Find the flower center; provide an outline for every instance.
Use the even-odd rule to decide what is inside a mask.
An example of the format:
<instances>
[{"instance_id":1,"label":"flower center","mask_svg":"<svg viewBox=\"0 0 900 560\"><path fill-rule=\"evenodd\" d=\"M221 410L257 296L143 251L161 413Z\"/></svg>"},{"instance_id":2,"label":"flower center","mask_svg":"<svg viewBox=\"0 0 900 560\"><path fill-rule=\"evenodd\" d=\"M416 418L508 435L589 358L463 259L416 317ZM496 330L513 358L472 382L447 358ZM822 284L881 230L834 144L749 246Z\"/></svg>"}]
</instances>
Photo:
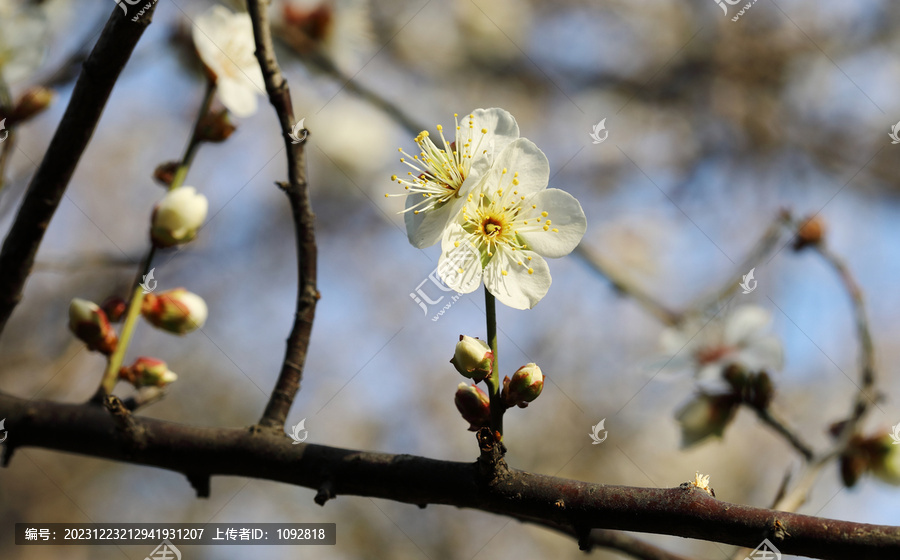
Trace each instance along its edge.
<instances>
[{"instance_id":1,"label":"flower center","mask_svg":"<svg viewBox=\"0 0 900 560\"><path fill-rule=\"evenodd\" d=\"M489 215L482 223L482 230L487 237L495 238L501 235L503 230L503 223L497 218Z\"/></svg>"},{"instance_id":2,"label":"flower center","mask_svg":"<svg viewBox=\"0 0 900 560\"><path fill-rule=\"evenodd\" d=\"M695 358L699 364L704 365L717 362L730 353L733 349L730 347L723 345L721 346L717 346L699 349L695 354Z\"/></svg>"}]
</instances>

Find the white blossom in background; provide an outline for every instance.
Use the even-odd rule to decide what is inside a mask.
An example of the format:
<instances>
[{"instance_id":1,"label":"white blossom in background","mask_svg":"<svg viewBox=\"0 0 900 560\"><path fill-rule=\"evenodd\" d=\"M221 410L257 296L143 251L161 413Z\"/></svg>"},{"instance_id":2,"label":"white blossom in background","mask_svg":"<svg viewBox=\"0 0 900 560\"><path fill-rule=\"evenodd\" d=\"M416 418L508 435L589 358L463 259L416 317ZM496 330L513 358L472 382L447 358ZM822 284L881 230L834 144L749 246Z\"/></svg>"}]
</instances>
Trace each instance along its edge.
<instances>
[{"instance_id":1,"label":"white blossom in background","mask_svg":"<svg viewBox=\"0 0 900 560\"><path fill-rule=\"evenodd\" d=\"M256 112L258 104L257 96L265 94L264 78L255 55L255 45L251 19L248 13L234 13L222 6L214 6L197 18L193 27L193 41L200 57L205 65L216 77L217 93L221 102L230 112L239 117L247 117Z\"/></svg>"},{"instance_id":2,"label":"white blossom in background","mask_svg":"<svg viewBox=\"0 0 900 560\"><path fill-rule=\"evenodd\" d=\"M530 309L542 299L552 283L549 268L544 257L559 258L569 254L580 242L586 230L586 218L579 202L565 191L547 188L549 177L549 163L543 152L529 140L520 138L507 145L482 180L465 198L465 204L455 220L445 228L438 271L448 270L441 277L447 285L458 292L467 293L474 291L483 280L487 290L505 305L518 309ZM481 258L468 266L447 267L454 250L464 244L474 250Z\"/></svg>"},{"instance_id":3,"label":"white blossom in background","mask_svg":"<svg viewBox=\"0 0 900 560\"><path fill-rule=\"evenodd\" d=\"M661 345L664 352L675 356L669 364L676 367L692 367L700 378L718 377L727 365L737 364L750 371L781 369L783 362L782 346L778 338L769 332L771 313L758 305L743 305L722 316L718 316L710 320L700 317L691 317L680 326L666 328L661 335Z\"/></svg>"},{"instance_id":4,"label":"white blossom in background","mask_svg":"<svg viewBox=\"0 0 900 560\"><path fill-rule=\"evenodd\" d=\"M40 7L13 0L0 0L0 79L7 84L14 83L25 78L34 72L42 63L49 43L48 24Z\"/></svg>"},{"instance_id":5,"label":"white blossom in background","mask_svg":"<svg viewBox=\"0 0 900 560\"><path fill-rule=\"evenodd\" d=\"M487 173L498 154L520 135L518 126L513 116L502 108L476 109L460 122L457 114L454 134L448 143L441 125L437 126L439 142L433 141L428 131L423 131L414 139L421 152L411 156L400 149L403 156L400 161L411 168L403 178L394 175L390 178L403 186L406 192L398 196L406 196L405 222L410 243L417 248L429 247L440 241L448 224L456 220L469 194Z\"/></svg>"},{"instance_id":6,"label":"white blossom in background","mask_svg":"<svg viewBox=\"0 0 900 560\"><path fill-rule=\"evenodd\" d=\"M359 70L361 55L370 50L373 34L371 26L370 7L367 0L284 0L273 16L273 31L301 55L313 52L323 55L344 72L354 72Z\"/></svg>"}]
</instances>

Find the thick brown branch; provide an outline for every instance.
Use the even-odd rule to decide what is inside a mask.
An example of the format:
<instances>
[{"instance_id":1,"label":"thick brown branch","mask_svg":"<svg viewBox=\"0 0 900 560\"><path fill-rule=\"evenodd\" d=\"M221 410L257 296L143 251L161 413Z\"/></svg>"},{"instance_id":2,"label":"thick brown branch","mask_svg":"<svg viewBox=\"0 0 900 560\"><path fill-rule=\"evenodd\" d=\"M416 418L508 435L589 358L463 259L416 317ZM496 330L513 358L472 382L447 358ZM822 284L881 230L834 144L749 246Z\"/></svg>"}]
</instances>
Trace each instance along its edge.
<instances>
[{"instance_id":1,"label":"thick brown branch","mask_svg":"<svg viewBox=\"0 0 900 560\"><path fill-rule=\"evenodd\" d=\"M74 171L96 127L106 103L120 73L145 29L149 25L155 3L140 21L135 22L121 13L119 6L115 6L96 44L84 64L67 108L39 167L27 190L21 206L0 253L0 333L4 328L21 297L25 283L31 271L37 251L48 226L63 196Z\"/></svg>"},{"instance_id":2,"label":"thick brown branch","mask_svg":"<svg viewBox=\"0 0 900 560\"><path fill-rule=\"evenodd\" d=\"M106 411L96 407L20 399L0 393L0 417L7 418L7 459L16 447L35 446L163 468L190 475L194 480L213 475L245 476L279 481L315 489L328 486L330 495L361 495L414 504L442 504L471 508L519 518L536 519L582 531L597 528L659 533L753 547L766 537L784 553L827 559L865 558L874 560L900 557L900 527L881 526L811 517L719 501L687 484L674 488L639 488L586 483L511 469L502 477L485 477L475 463L458 463L411 456L373 453L308 444L294 445L288 437L268 430L196 427L137 417L129 430L122 429ZM132 439L135 432L142 434L139 443Z\"/></svg>"},{"instance_id":3,"label":"thick brown branch","mask_svg":"<svg viewBox=\"0 0 900 560\"><path fill-rule=\"evenodd\" d=\"M287 340L287 349L280 374L260 421L260 425L279 429L283 427L294 398L299 389L308 348L317 302L320 296L316 286L317 252L314 225L315 217L311 208L307 183L304 143L293 143L290 135L295 124L289 87L281 72L275 57L267 11L268 0L248 0L248 10L252 19L256 48L256 56L262 70L269 99L277 114L288 157L288 183L281 186L289 198L295 227L298 265L298 293L294 324Z\"/></svg>"}]
</instances>

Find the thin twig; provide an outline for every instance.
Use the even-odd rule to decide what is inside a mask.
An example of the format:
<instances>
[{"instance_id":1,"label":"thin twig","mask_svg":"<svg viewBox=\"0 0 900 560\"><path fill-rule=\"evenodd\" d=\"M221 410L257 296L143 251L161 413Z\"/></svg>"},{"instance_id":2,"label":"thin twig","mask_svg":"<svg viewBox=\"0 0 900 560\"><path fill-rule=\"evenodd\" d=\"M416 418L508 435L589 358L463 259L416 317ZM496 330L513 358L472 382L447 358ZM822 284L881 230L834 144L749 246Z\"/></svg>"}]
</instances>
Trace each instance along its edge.
<instances>
[{"instance_id":1,"label":"thin twig","mask_svg":"<svg viewBox=\"0 0 900 560\"><path fill-rule=\"evenodd\" d=\"M854 404L849 418L837 440L836 449L842 450L856 432L859 424L870 406L876 402L877 398L875 387L876 376L875 369L874 349L862 292L858 284L844 261L825 246L824 241L814 245L815 250L834 268L843 284L851 300L860 348L860 383Z\"/></svg>"},{"instance_id":2,"label":"thin twig","mask_svg":"<svg viewBox=\"0 0 900 560\"><path fill-rule=\"evenodd\" d=\"M0 311L0 333L4 329L13 311L21 299L24 286L31 271L38 248L79 161L90 140L118 77L147 26L156 7L155 2L139 22L133 22L122 15L118 6L113 6L111 14L74 87L69 104L42 160L28 188L17 215L0 251Z\"/></svg>"},{"instance_id":3,"label":"thin twig","mask_svg":"<svg viewBox=\"0 0 900 560\"><path fill-rule=\"evenodd\" d=\"M779 246L779 242L785 235L785 229L791 225L791 214L786 210L781 210L754 246L740 263L737 270L748 273L751 268L756 268L766 256ZM739 282L731 278L725 285L707 295L701 296L685 308L688 310L706 310L727 298L739 288Z\"/></svg>"},{"instance_id":4,"label":"thin twig","mask_svg":"<svg viewBox=\"0 0 900 560\"><path fill-rule=\"evenodd\" d=\"M815 455L811 447L804 442L796 433L796 432L787 426L786 422L779 418L775 417L769 408L761 409L755 407L751 407L757 415L761 421L768 425L781 435L808 461L812 460Z\"/></svg>"},{"instance_id":5,"label":"thin twig","mask_svg":"<svg viewBox=\"0 0 900 560\"><path fill-rule=\"evenodd\" d=\"M291 440L277 431L191 426L135 416L133 429L143 437L137 447L127 432L116 428L115 419L99 407L23 399L0 393L0 417L5 417L8 432L6 458L20 447L38 447L157 467L197 476L242 476L279 481L318 490L328 481L333 496L356 495L383 498L410 504L441 504L476 509L501 515L543 519L556 524L570 526L582 533L594 528L664 534L751 547L768 537L782 553L826 559L866 558L872 560L900 558L900 527L833 520L720 501L686 483L674 488L642 488L589 483L511 469L501 477L485 478L476 462L455 462L411 456L374 453L309 444L292 445Z\"/></svg>"},{"instance_id":6,"label":"thin twig","mask_svg":"<svg viewBox=\"0 0 900 560\"><path fill-rule=\"evenodd\" d=\"M665 306L618 272L601 257L581 243L575 250L575 254L579 256L597 272L606 278L616 290L633 298L646 310L664 324L668 326L676 325L680 321L681 315Z\"/></svg>"},{"instance_id":7,"label":"thin twig","mask_svg":"<svg viewBox=\"0 0 900 560\"><path fill-rule=\"evenodd\" d=\"M248 10L252 21L256 48L256 56L262 70L269 99L279 119L288 159L288 182L281 185L290 202L295 227L298 267L298 290L295 320L287 342L287 348L279 376L259 424L268 427L283 429L289 411L300 385L314 319L316 304L320 296L316 286L317 264L317 250L314 226L315 217L312 211L307 184L304 143L293 143L291 137L294 119L289 86L283 76L275 57L268 15L268 0L248 0Z\"/></svg>"}]
</instances>

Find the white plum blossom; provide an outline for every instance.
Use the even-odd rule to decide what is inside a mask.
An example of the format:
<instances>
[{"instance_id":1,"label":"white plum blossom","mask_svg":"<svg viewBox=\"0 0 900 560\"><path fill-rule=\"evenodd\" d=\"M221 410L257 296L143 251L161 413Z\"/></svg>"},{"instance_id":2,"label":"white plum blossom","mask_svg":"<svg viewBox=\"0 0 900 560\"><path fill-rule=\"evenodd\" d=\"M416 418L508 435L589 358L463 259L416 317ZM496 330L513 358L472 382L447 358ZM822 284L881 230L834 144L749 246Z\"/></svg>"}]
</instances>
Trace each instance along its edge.
<instances>
[{"instance_id":1,"label":"white plum blossom","mask_svg":"<svg viewBox=\"0 0 900 560\"><path fill-rule=\"evenodd\" d=\"M404 179L394 175L390 178L404 186L406 192L397 196L406 196L405 221L410 244L418 248L430 247L440 241L446 227L457 218L469 192L476 186L488 171L497 155L520 135L518 126L513 116L502 108L474 110L461 125L455 113L455 134L451 143L445 138L441 124L437 126L440 146L432 140L428 131L423 131L414 139L420 150L419 154L411 156L400 149L401 161L412 169Z\"/></svg>"},{"instance_id":2,"label":"white plum blossom","mask_svg":"<svg viewBox=\"0 0 900 560\"><path fill-rule=\"evenodd\" d=\"M252 115L257 109L257 96L266 93L263 75L255 55L255 45L251 19L248 13L234 13L222 6L214 6L197 18L193 27L193 40L198 53L206 67L215 75L218 96L223 105L232 113L240 118Z\"/></svg>"},{"instance_id":3,"label":"white plum blossom","mask_svg":"<svg viewBox=\"0 0 900 560\"><path fill-rule=\"evenodd\" d=\"M442 252L438 269L445 283L458 292L467 293L474 291L483 279L486 289L504 304L517 309L531 309L545 296L551 283L549 268L543 257L557 258L567 255L578 245L586 230L586 219L580 204L573 196L559 189L548 189L549 163L543 152L529 140L521 138L508 144L479 183L465 198L465 203L456 219L445 228L442 239ZM470 263L453 263L461 247L479 256Z\"/></svg>"},{"instance_id":4,"label":"white plum blossom","mask_svg":"<svg viewBox=\"0 0 900 560\"><path fill-rule=\"evenodd\" d=\"M717 377L729 364L737 364L750 371L780 369L784 360L781 344L777 337L768 332L771 321L771 313L759 306L749 304L738 307L723 317L716 317L707 321L699 317L691 317L680 326L667 328L661 335L661 345L664 352L678 355L671 362L677 366L692 366L700 378Z\"/></svg>"}]
</instances>

